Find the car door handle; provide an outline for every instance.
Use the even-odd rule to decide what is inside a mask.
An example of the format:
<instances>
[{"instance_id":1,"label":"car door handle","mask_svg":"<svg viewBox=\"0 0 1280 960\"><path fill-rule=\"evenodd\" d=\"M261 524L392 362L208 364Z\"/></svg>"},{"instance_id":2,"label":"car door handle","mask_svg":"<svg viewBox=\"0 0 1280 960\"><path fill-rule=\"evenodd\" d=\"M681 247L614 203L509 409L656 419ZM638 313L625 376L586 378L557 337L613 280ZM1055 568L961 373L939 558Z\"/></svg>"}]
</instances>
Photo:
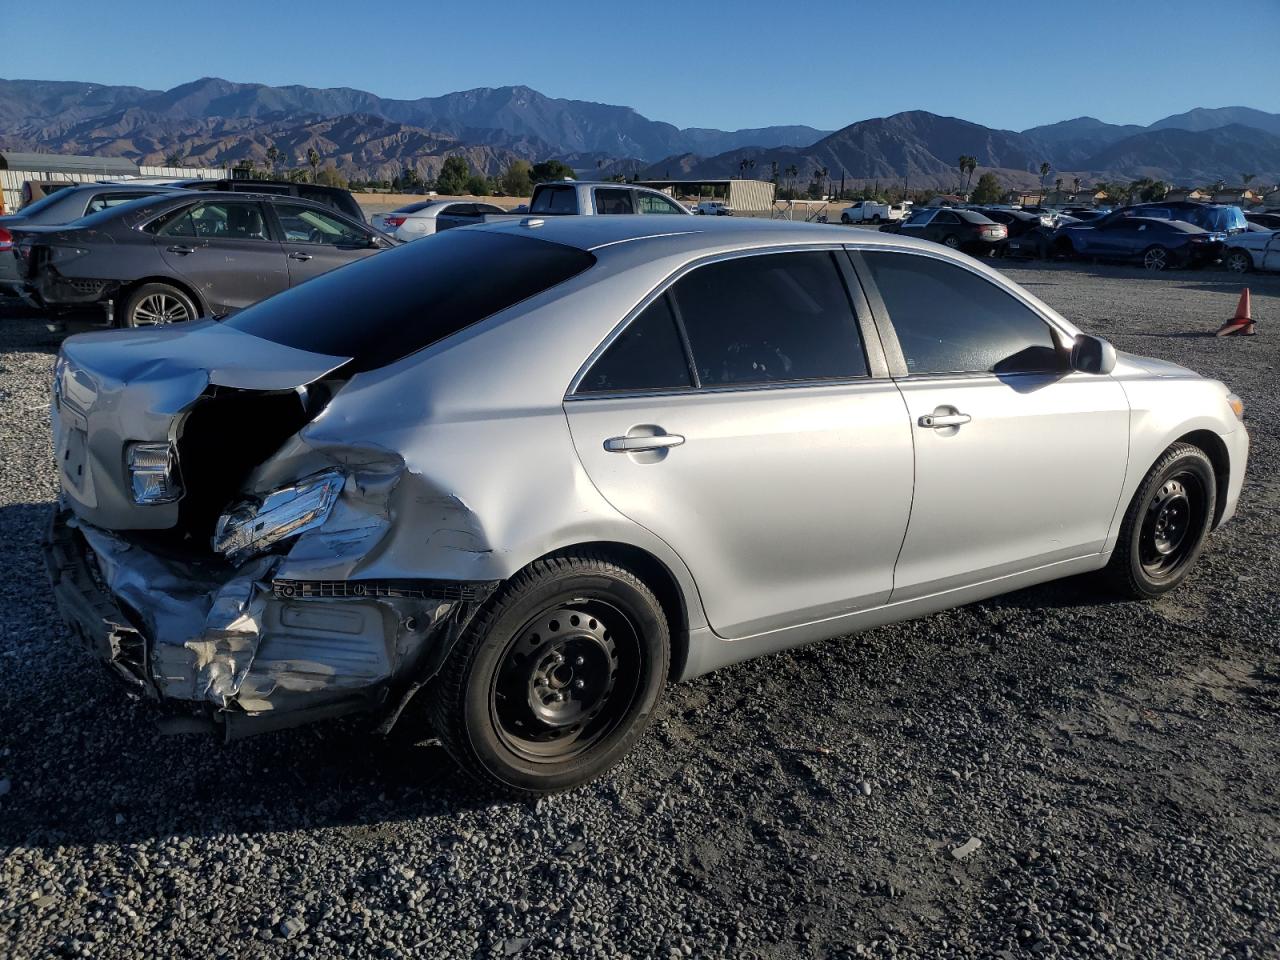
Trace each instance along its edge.
<instances>
[{"instance_id":1,"label":"car door handle","mask_svg":"<svg viewBox=\"0 0 1280 960\"><path fill-rule=\"evenodd\" d=\"M312 254L295 251L288 254L290 259L304 262L313 259L313 255Z\"/></svg>"},{"instance_id":2,"label":"car door handle","mask_svg":"<svg viewBox=\"0 0 1280 960\"><path fill-rule=\"evenodd\" d=\"M174 245L168 247L166 251L176 254L184 256L195 252L195 248L183 245Z\"/></svg>"},{"instance_id":3,"label":"car door handle","mask_svg":"<svg viewBox=\"0 0 1280 960\"><path fill-rule=\"evenodd\" d=\"M971 422L972 416L961 413L941 414L923 415L918 418L919 427L936 429L940 428L955 427Z\"/></svg>"},{"instance_id":4,"label":"car door handle","mask_svg":"<svg viewBox=\"0 0 1280 960\"><path fill-rule=\"evenodd\" d=\"M680 445L685 442L685 436L670 434L663 434L652 436L625 436L610 438L604 441L604 448L607 452L622 453L630 453L666 449Z\"/></svg>"}]
</instances>

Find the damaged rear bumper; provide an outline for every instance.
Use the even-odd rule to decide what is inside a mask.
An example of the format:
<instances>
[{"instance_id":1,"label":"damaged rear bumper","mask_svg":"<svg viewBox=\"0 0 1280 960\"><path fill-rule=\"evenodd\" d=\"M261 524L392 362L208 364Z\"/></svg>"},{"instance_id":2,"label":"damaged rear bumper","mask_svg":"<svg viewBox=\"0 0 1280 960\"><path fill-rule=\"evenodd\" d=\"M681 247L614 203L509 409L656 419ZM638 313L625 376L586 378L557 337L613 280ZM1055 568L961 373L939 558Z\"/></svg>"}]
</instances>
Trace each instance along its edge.
<instances>
[{"instance_id":1,"label":"damaged rear bumper","mask_svg":"<svg viewBox=\"0 0 1280 960\"><path fill-rule=\"evenodd\" d=\"M333 581L276 580L273 576L283 557L269 554L236 566L216 558L179 558L82 522L64 508L54 512L44 547L56 605L74 635L136 695L185 705L211 716L231 738L354 712L375 713L388 730L411 695L434 675L481 604L494 592L497 582L337 580Z\"/></svg>"}]
</instances>

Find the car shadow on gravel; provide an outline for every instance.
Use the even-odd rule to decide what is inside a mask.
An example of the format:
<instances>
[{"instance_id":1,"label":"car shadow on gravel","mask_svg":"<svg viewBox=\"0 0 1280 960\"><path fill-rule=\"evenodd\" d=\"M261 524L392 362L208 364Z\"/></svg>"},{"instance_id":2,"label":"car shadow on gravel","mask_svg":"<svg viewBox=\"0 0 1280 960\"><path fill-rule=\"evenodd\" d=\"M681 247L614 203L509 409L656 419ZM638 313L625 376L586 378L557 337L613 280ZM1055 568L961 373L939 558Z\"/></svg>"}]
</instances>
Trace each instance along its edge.
<instances>
[{"instance_id":1,"label":"car shadow on gravel","mask_svg":"<svg viewBox=\"0 0 1280 960\"><path fill-rule=\"evenodd\" d=\"M12 565L0 587L0 847L133 842L164 836L195 836L351 826L393 830L397 822L445 817L503 802L473 789L440 747L430 740L420 703L412 704L388 738L373 736L368 718L349 718L224 744L212 734L163 735L156 726L167 711L153 702L132 699L62 625L50 595L40 549L51 506L48 502L0 506L0 536Z\"/></svg>"}]
</instances>

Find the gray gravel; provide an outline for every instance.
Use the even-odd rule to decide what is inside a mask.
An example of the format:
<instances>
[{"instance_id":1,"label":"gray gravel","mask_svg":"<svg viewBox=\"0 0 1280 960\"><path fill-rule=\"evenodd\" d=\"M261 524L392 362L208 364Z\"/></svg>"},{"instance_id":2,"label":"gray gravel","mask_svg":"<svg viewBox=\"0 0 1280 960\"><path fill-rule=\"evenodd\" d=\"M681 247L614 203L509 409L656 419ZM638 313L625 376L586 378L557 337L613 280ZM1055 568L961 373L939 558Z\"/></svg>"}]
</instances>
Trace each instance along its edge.
<instances>
[{"instance_id":1,"label":"gray gravel","mask_svg":"<svg viewBox=\"0 0 1280 960\"><path fill-rule=\"evenodd\" d=\"M604 782L534 805L494 802L468 790L438 748L407 736L371 745L350 726L331 725L223 746L199 738L158 738L152 708L130 702L67 640L49 600L36 545L54 492L44 398L53 342L34 321L0 323L0 540L7 549L0 595L0 957L404 957L1272 957L1280 955L1280 676L1277 526L1279 278L1250 278L1261 335L1250 341L1201 337L1233 312L1240 282L1215 272L1180 272L1155 278L1121 268L1011 266L1010 273L1075 321L1127 349L1183 362L1230 383L1246 401L1255 447L1239 516L1217 535L1189 585L1155 604L1106 602L1088 580L1069 581L736 667L673 689L643 746Z\"/></svg>"}]
</instances>

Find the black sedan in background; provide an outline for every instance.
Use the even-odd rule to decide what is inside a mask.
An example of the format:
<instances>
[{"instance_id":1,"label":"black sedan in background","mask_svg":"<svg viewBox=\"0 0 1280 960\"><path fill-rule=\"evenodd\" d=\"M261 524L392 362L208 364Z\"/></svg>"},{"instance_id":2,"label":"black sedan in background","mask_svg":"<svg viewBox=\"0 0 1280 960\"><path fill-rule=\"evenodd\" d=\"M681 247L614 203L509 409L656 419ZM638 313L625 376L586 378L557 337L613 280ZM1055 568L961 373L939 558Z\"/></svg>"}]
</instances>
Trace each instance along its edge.
<instances>
[{"instance_id":1,"label":"black sedan in background","mask_svg":"<svg viewBox=\"0 0 1280 960\"><path fill-rule=\"evenodd\" d=\"M1246 212L1244 215L1247 222L1251 225L1262 229L1271 230L1276 230L1280 229L1280 213L1256 213Z\"/></svg>"},{"instance_id":2,"label":"black sedan in background","mask_svg":"<svg viewBox=\"0 0 1280 960\"><path fill-rule=\"evenodd\" d=\"M1008 238L1008 228L973 210L950 208L924 208L916 210L906 221L893 223L880 227L882 231L899 233L904 236L918 237L977 254L989 252Z\"/></svg>"},{"instance_id":3,"label":"black sedan in background","mask_svg":"<svg viewBox=\"0 0 1280 960\"><path fill-rule=\"evenodd\" d=\"M1051 222L1042 214L1021 210L983 207L975 210L995 222L1006 226L1007 240L996 247L997 254L1037 258L1045 256L1048 249L1051 228L1046 228L1046 222Z\"/></svg>"},{"instance_id":4,"label":"black sedan in background","mask_svg":"<svg viewBox=\"0 0 1280 960\"><path fill-rule=\"evenodd\" d=\"M133 327L184 321L205 315L224 316L333 269L399 244L396 240L319 203L292 197L215 192L179 192L143 199L101 211L68 225L18 228L12 232L26 296L47 309L100 303L117 325Z\"/></svg>"}]
</instances>

